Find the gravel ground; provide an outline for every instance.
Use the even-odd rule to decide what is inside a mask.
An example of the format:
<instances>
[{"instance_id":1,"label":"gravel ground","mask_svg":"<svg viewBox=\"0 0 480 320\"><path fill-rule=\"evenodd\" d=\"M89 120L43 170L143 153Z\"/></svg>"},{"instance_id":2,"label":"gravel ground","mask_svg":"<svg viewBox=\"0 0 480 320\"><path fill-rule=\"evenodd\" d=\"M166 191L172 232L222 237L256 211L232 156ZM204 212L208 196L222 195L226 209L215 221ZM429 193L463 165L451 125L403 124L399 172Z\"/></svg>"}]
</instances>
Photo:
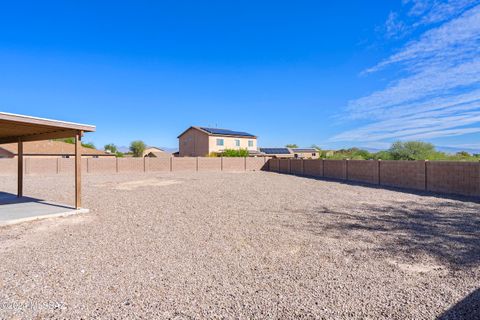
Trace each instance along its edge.
<instances>
[{"instance_id":1,"label":"gravel ground","mask_svg":"<svg viewBox=\"0 0 480 320\"><path fill-rule=\"evenodd\" d=\"M470 200L437 197L264 172L246 173L185 173L84 176L84 205L92 210L89 214L33 222L0 228L0 318L137 319L174 318L181 319L222 318L409 319L480 319L480 204ZM73 177L27 177L25 194L71 204L73 193ZM16 182L12 178L0 177L0 190L14 192Z\"/></svg>"}]
</instances>

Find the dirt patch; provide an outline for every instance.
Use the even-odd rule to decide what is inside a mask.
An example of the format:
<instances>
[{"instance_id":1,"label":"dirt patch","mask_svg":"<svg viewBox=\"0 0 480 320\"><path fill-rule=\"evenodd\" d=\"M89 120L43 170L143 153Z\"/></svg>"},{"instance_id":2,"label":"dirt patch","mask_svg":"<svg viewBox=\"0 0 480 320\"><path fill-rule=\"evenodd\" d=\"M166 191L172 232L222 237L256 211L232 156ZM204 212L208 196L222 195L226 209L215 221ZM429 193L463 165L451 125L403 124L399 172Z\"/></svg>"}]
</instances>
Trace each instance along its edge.
<instances>
[{"instance_id":1,"label":"dirt patch","mask_svg":"<svg viewBox=\"0 0 480 320\"><path fill-rule=\"evenodd\" d=\"M421 273L436 272L440 272L444 273L447 272L447 268L445 268L445 266L433 264L421 263L404 263L390 259L387 259L387 262L399 268L399 269L408 273Z\"/></svg>"},{"instance_id":2,"label":"dirt patch","mask_svg":"<svg viewBox=\"0 0 480 320\"><path fill-rule=\"evenodd\" d=\"M149 179L144 180L138 180L134 181L122 182L117 183L113 182L102 184L95 185L98 187L105 187L109 188L113 190L134 190L139 188L152 187L157 187L168 186L176 184L183 183L178 180L171 180Z\"/></svg>"},{"instance_id":3,"label":"dirt patch","mask_svg":"<svg viewBox=\"0 0 480 320\"><path fill-rule=\"evenodd\" d=\"M472 202L264 172L247 172L239 174L209 172L85 175L83 182L83 205L92 211L87 215L18 225L0 230L0 303L18 303L26 300L41 303L62 302L66 308L35 310L0 310L0 319L86 319L137 318L160 319L169 318L202 319L206 318L249 319L434 319L451 309L452 319L469 319L461 314L478 315L480 268L480 204ZM61 203L73 199L74 186L71 177L59 175L51 178L28 176L25 194ZM0 190L16 190L15 179L0 178Z\"/></svg>"}]
</instances>

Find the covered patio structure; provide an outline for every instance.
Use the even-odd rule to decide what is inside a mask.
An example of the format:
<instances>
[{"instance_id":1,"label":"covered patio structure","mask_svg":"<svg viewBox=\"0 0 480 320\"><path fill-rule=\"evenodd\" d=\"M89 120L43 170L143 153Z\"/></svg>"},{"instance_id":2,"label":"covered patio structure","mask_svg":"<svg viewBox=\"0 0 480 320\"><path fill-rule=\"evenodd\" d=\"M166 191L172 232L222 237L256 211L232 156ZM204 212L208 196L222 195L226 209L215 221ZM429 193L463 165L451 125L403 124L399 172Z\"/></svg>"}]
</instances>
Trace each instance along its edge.
<instances>
[{"instance_id":1,"label":"covered patio structure","mask_svg":"<svg viewBox=\"0 0 480 320\"><path fill-rule=\"evenodd\" d=\"M49 216L49 211L54 215L60 215L59 208L81 210L81 160L82 156L81 151L81 143L82 137L85 132L95 132L95 126L74 123L6 113L0 112L0 144L11 143L18 143L17 168L17 195L13 195L3 194L0 198L0 226L7 216L13 219L13 215L16 211L20 219L26 220L30 216L35 216L35 212L39 212L39 216ZM34 199L23 197L24 173L24 165L23 146L24 142L54 139L67 138L71 138L75 138L75 198L73 207L52 204Z\"/></svg>"}]
</instances>

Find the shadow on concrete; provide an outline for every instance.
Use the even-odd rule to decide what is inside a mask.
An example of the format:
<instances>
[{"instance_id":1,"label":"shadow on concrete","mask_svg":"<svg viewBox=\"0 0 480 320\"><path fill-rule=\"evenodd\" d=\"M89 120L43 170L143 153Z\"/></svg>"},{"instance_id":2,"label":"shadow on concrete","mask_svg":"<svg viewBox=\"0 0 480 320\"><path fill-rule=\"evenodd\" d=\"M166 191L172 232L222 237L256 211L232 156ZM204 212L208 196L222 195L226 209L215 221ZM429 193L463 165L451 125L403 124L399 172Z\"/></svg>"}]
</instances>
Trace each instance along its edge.
<instances>
[{"instance_id":1,"label":"shadow on concrete","mask_svg":"<svg viewBox=\"0 0 480 320\"><path fill-rule=\"evenodd\" d=\"M74 207L68 205L58 204L45 201L47 200L23 196L24 197L19 197L15 194L4 192L0 192L0 205L22 204L29 203L38 203L47 204L52 207L55 207L67 209L71 209Z\"/></svg>"},{"instance_id":2,"label":"shadow on concrete","mask_svg":"<svg viewBox=\"0 0 480 320\"><path fill-rule=\"evenodd\" d=\"M308 220L307 231L335 238L363 241L375 244L376 250L392 257L400 255L408 259L416 256L425 254L453 267L477 267L480 262L480 214L477 204L454 201L447 201L425 204L414 201L407 202L393 201L390 205L359 204L351 208L345 208L340 211L326 207L317 208L308 214Z\"/></svg>"},{"instance_id":3,"label":"shadow on concrete","mask_svg":"<svg viewBox=\"0 0 480 320\"><path fill-rule=\"evenodd\" d=\"M480 320L480 289L477 289L471 293L444 313L437 318L439 320Z\"/></svg>"}]
</instances>

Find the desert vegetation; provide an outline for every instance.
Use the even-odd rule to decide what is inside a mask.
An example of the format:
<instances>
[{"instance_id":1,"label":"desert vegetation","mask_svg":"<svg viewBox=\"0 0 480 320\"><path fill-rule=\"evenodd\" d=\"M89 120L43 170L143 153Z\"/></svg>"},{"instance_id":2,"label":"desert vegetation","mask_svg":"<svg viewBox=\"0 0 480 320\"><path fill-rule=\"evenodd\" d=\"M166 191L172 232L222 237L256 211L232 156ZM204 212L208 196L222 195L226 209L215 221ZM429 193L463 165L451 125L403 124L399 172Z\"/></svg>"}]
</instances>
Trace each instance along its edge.
<instances>
[{"instance_id":1,"label":"desert vegetation","mask_svg":"<svg viewBox=\"0 0 480 320\"><path fill-rule=\"evenodd\" d=\"M438 160L461 161L480 161L480 154L471 154L464 151L453 154L438 151L433 144L419 141L407 141L405 142L400 141L393 143L389 149L376 152L369 152L368 150L357 148L342 149L334 151L323 150L317 146L312 146L319 151L321 158L330 159L341 159L364 160L378 159L385 160Z\"/></svg>"}]
</instances>

